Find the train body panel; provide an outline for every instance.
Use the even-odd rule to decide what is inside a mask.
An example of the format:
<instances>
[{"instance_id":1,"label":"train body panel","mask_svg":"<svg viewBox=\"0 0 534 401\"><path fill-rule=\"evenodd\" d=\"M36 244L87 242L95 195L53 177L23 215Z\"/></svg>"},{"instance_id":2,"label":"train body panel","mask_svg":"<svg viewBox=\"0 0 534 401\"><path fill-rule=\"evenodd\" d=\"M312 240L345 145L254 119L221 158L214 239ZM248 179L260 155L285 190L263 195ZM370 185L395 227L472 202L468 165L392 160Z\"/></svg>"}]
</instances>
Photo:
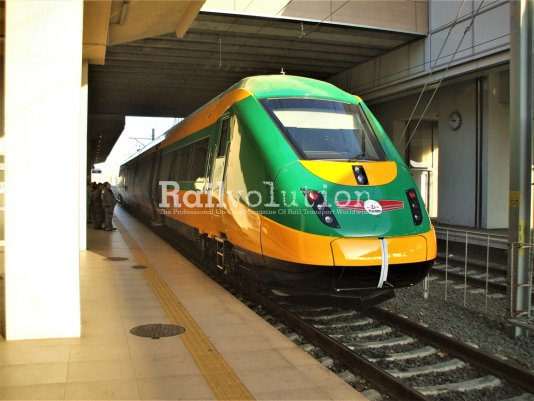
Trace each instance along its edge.
<instances>
[{"instance_id":1,"label":"train body panel","mask_svg":"<svg viewBox=\"0 0 534 401\"><path fill-rule=\"evenodd\" d=\"M244 79L168 131L162 141L121 166L118 188L124 203L144 216L202 244L201 251L211 253L210 249L224 242L224 253L231 253L222 267L232 271L239 267L257 272L263 282L285 293L320 294L352 298L373 299L382 291L414 284L423 278L436 255L435 235L420 196L408 169L379 123L361 100L329 84L305 78L286 76L261 76Z\"/></svg>"},{"instance_id":2,"label":"train body panel","mask_svg":"<svg viewBox=\"0 0 534 401\"><path fill-rule=\"evenodd\" d=\"M327 236L344 237L384 237L419 234L430 230L430 223L428 219L422 220L420 225L415 226L412 222L412 212L408 204L408 197L405 191L415 187L408 174L397 174L394 180L387 185L369 186L352 186L340 185L317 177L297 162L284 167L279 173L274 184L275 204L283 205L288 211L272 216L276 221L284 225L298 230ZM314 210L304 196L303 190L313 190L319 192L324 200L329 204L332 211L338 222L339 227L328 226L319 219L308 218L314 214ZM366 168L367 164L378 165L384 163L380 162L362 163L357 165ZM374 204L379 210L371 211L367 210Z\"/></svg>"},{"instance_id":3,"label":"train body panel","mask_svg":"<svg viewBox=\"0 0 534 401\"><path fill-rule=\"evenodd\" d=\"M262 216L262 249L264 255L274 259L286 260L295 263L308 264L312 260L314 265L358 266L377 266L381 264L382 256L380 242L378 237L333 237L313 234L300 230L293 229ZM414 263L432 260L436 258L435 234L432 227L428 232L416 235L393 237L387 237L388 247L388 260L390 264Z\"/></svg>"}]
</instances>

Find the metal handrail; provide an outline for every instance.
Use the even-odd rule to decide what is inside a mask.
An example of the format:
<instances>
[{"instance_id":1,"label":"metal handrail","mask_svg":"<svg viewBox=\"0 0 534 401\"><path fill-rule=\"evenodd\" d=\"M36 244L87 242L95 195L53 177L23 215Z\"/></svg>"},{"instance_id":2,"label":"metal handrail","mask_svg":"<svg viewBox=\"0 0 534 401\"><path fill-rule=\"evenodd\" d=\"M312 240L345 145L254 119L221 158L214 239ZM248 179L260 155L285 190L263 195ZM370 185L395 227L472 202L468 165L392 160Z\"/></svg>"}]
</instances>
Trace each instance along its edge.
<instances>
[{"instance_id":1,"label":"metal handrail","mask_svg":"<svg viewBox=\"0 0 534 401\"><path fill-rule=\"evenodd\" d=\"M493 237L501 239L508 238L508 236L507 235L491 233L486 233L478 231L469 230L465 230L443 226L433 224L434 228L446 231L453 231L462 234L467 234L473 237L481 237L479 238Z\"/></svg>"},{"instance_id":2,"label":"metal handrail","mask_svg":"<svg viewBox=\"0 0 534 401\"><path fill-rule=\"evenodd\" d=\"M441 231L441 238L445 240L444 293L444 300L448 301L449 284L450 280L449 275L449 261L450 257L449 252L449 245L452 236L456 241L461 243L465 241L465 248L463 258L463 306L467 308L468 276L468 263L470 262L468 256L469 245L486 246L485 271L480 279L485 281L484 290L484 312L488 314L488 304L489 290L496 285L492 282L490 284L490 252L491 242L495 240L502 244L507 237L503 235L491 233L487 233L471 230L465 230L434 225L435 228ZM510 318L517 319L526 316L528 320L531 315L531 309L529 306L528 311L514 311L513 307L514 303L514 298L510 295L508 306L510 309L509 314ZM515 256L516 249L527 248L533 248L534 244L515 242L506 244L506 248L511 250L512 261ZM520 283L521 286L528 287L528 291L529 297L532 290L533 264L532 253L529 274L527 283ZM427 279L423 286L423 298L428 298L429 289ZM513 277L513 271L508 273L509 277ZM515 287L512 291L516 291Z\"/></svg>"},{"instance_id":3,"label":"metal handrail","mask_svg":"<svg viewBox=\"0 0 534 401\"><path fill-rule=\"evenodd\" d=\"M529 262L530 267L528 271L527 282L525 283L512 284L513 287L510 292L509 303L509 319L523 321L528 321L531 317L531 308L532 306L530 301L532 290L533 263L532 252L529 255L530 264ZM511 251L510 275L512 281L515 275L514 266L515 249L519 250L520 249L528 248L529 250L533 248L534 244L521 242L514 242L510 244ZM526 287L526 292L529 299L527 302L527 310L518 311L515 306L518 295L516 291L521 286Z\"/></svg>"}]
</instances>

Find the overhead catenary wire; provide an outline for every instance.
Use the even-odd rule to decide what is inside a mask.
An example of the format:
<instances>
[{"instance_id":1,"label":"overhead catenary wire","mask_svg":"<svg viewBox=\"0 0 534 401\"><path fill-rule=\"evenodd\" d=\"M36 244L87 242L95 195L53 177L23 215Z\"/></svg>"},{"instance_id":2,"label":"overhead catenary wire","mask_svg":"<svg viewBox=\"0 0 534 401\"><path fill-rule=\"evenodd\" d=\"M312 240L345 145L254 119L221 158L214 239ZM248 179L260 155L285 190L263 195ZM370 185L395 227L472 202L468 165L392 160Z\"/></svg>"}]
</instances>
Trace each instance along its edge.
<instances>
[{"instance_id":1,"label":"overhead catenary wire","mask_svg":"<svg viewBox=\"0 0 534 401\"><path fill-rule=\"evenodd\" d=\"M243 13L246 12L246 11L254 1L255 0L251 0L248 4L242 11ZM235 8L235 2L234 4L234 10Z\"/></svg>"},{"instance_id":2,"label":"overhead catenary wire","mask_svg":"<svg viewBox=\"0 0 534 401\"><path fill-rule=\"evenodd\" d=\"M304 29L304 22L301 21L299 35L298 39L302 39L303 37L316 31L321 24L341 9L352 0L346 0L346 1L314 25L312 27L307 33ZM224 32L221 36L224 37L233 27L237 21L237 17ZM278 15L290 5L294 0L290 0L282 7L280 9L275 15ZM255 0L251 0L246 7L242 10L243 14ZM288 46L287 49L290 50L292 45L297 41L293 40ZM220 36L218 41L219 47L220 52L221 50L221 38ZM260 32L263 28L263 26L259 26L256 33ZM222 66L222 56L220 53L220 63ZM234 4L234 10L235 8L235 2ZM246 41L245 45L248 43Z\"/></svg>"},{"instance_id":3,"label":"overhead catenary wire","mask_svg":"<svg viewBox=\"0 0 534 401\"><path fill-rule=\"evenodd\" d=\"M219 36L218 40L219 54L219 70L222 66L222 40Z\"/></svg>"},{"instance_id":4,"label":"overhead catenary wire","mask_svg":"<svg viewBox=\"0 0 534 401\"><path fill-rule=\"evenodd\" d=\"M447 42L454 28L457 24L458 19L462 9L465 3L465 0L463 0L458 9L453 23L450 27L446 37L442 44L441 48L435 60L434 64L431 68L428 75L425 83L413 108L410 116L407 123L405 125L403 132L398 141L398 145L401 146L409 126L413 118L421 100L424 94L436 67Z\"/></svg>"},{"instance_id":5,"label":"overhead catenary wire","mask_svg":"<svg viewBox=\"0 0 534 401\"><path fill-rule=\"evenodd\" d=\"M405 152L409 145L411 140L415 134L427 111L444 78L450 66L454 60L455 56L458 52L461 45L466 35L470 30L473 24L475 18L478 14L484 1L482 0L477 10L472 15L470 23L466 29L465 29L463 34L445 69L443 71L441 77L436 86L429 100L409 138L405 145L404 150ZM405 133L409 125L410 121L406 124ZM455 25L452 25L451 28L452 29ZM425 85L425 88L428 83L428 81ZM420 98L424 91L423 89Z\"/></svg>"},{"instance_id":6,"label":"overhead catenary wire","mask_svg":"<svg viewBox=\"0 0 534 401\"><path fill-rule=\"evenodd\" d=\"M299 38L299 39L305 36L314 32L318 29L319 25L329 18L350 2L352 0L347 0L340 6L334 10L330 12L327 16L320 21L315 24L309 32L303 32Z\"/></svg>"},{"instance_id":7,"label":"overhead catenary wire","mask_svg":"<svg viewBox=\"0 0 534 401\"><path fill-rule=\"evenodd\" d=\"M220 69L222 66L222 39L220 35L218 38L219 60L219 64L218 68ZM237 21L239 19L235 18L228 28L224 31L223 36L227 34L233 27ZM291 4L293 0L291 0L283 6L275 15L277 15L285 9L290 4ZM250 0L250 2L245 6L241 12L245 13L247 9L251 6L254 1L255 0ZM234 1L234 11L236 11L236 4L235 0ZM258 27L258 33L262 28L263 27Z\"/></svg>"},{"instance_id":8,"label":"overhead catenary wire","mask_svg":"<svg viewBox=\"0 0 534 401\"><path fill-rule=\"evenodd\" d=\"M291 0L285 4L275 15L278 15L285 9L294 1L292 0Z\"/></svg>"},{"instance_id":9,"label":"overhead catenary wire","mask_svg":"<svg viewBox=\"0 0 534 401\"><path fill-rule=\"evenodd\" d=\"M458 52L461 45L466 35L470 30L473 25L475 17L477 16L485 0L482 0L479 5L479 6L472 16L469 24L466 28L459 42L446 67L443 71L441 76L429 100L409 138L404 148L404 153L408 147L410 143L425 115L443 80L450 66L454 60L455 56ZM406 125L405 130L406 131L409 125L409 121ZM422 96L423 91L420 95ZM454 25L450 28L454 27Z\"/></svg>"},{"instance_id":10,"label":"overhead catenary wire","mask_svg":"<svg viewBox=\"0 0 534 401\"><path fill-rule=\"evenodd\" d=\"M306 32L304 28L304 23L302 20L300 24L300 29L298 39L292 41L287 47L288 52L296 42L301 39L307 35L312 33L316 31L321 24L342 8L352 0L346 0L343 4L331 12L325 17L320 21L313 25L310 31ZM290 0L277 14L277 15L289 5L293 0ZM331 6L331 1L330 4Z\"/></svg>"}]
</instances>

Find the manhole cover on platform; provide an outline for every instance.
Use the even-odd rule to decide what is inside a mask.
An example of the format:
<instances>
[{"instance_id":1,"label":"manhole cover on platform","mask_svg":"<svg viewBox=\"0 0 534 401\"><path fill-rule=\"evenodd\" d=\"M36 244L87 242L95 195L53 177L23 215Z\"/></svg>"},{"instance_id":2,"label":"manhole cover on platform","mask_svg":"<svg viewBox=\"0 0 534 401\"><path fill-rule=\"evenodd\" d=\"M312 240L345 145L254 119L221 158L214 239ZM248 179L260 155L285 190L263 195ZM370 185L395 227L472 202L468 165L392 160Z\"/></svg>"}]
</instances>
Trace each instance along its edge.
<instances>
[{"instance_id":1,"label":"manhole cover on platform","mask_svg":"<svg viewBox=\"0 0 534 401\"><path fill-rule=\"evenodd\" d=\"M136 336L147 337L154 339L158 339L161 337L169 337L179 335L185 332L185 328L176 325L168 324L148 324L144 325L136 326L129 331Z\"/></svg>"},{"instance_id":2,"label":"manhole cover on platform","mask_svg":"<svg viewBox=\"0 0 534 401\"><path fill-rule=\"evenodd\" d=\"M112 261L124 261L129 259L125 257L124 257L108 257L105 259Z\"/></svg>"},{"instance_id":3,"label":"manhole cover on platform","mask_svg":"<svg viewBox=\"0 0 534 401\"><path fill-rule=\"evenodd\" d=\"M133 269L145 269L148 267L144 265L134 265L130 267Z\"/></svg>"}]
</instances>

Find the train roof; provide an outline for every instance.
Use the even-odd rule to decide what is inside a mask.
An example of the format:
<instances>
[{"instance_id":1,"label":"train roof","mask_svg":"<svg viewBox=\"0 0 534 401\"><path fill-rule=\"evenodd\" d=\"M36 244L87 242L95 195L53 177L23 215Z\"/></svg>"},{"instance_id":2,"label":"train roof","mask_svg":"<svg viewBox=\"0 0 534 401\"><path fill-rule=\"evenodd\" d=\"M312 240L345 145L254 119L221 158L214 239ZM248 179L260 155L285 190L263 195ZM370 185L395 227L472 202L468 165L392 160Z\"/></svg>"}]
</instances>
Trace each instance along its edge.
<instances>
[{"instance_id":1,"label":"train roof","mask_svg":"<svg viewBox=\"0 0 534 401\"><path fill-rule=\"evenodd\" d=\"M278 74L280 75L263 75L244 78L214 98L162 135L162 140L148 144L145 148L125 161L123 165L135 159L145 157L158 149L160 145L165 146L183 138L200 129L211 124L225 112L227 108L247 97L253 96L258 99L284 97L307 97L341 101L351 103L359 103L361 99L348 93L329 83L314 79L297 76Z\"/></svg>"},{"instance_id":2,"label":"train roof","mask_svg":"<svg viewBox=\"0 0 534 401\"><path fill-rule=\"evenodd\" d=\"M314 97L326 99L332 99L350 102L354 102L359 100L352 95L327 82L304 77L279 74L281 75L270 75L254 76L243 79L227 90L226 92L230 92L235 89L245 89L257 98L282 97Z\"/></svg>"}]
</instances>

